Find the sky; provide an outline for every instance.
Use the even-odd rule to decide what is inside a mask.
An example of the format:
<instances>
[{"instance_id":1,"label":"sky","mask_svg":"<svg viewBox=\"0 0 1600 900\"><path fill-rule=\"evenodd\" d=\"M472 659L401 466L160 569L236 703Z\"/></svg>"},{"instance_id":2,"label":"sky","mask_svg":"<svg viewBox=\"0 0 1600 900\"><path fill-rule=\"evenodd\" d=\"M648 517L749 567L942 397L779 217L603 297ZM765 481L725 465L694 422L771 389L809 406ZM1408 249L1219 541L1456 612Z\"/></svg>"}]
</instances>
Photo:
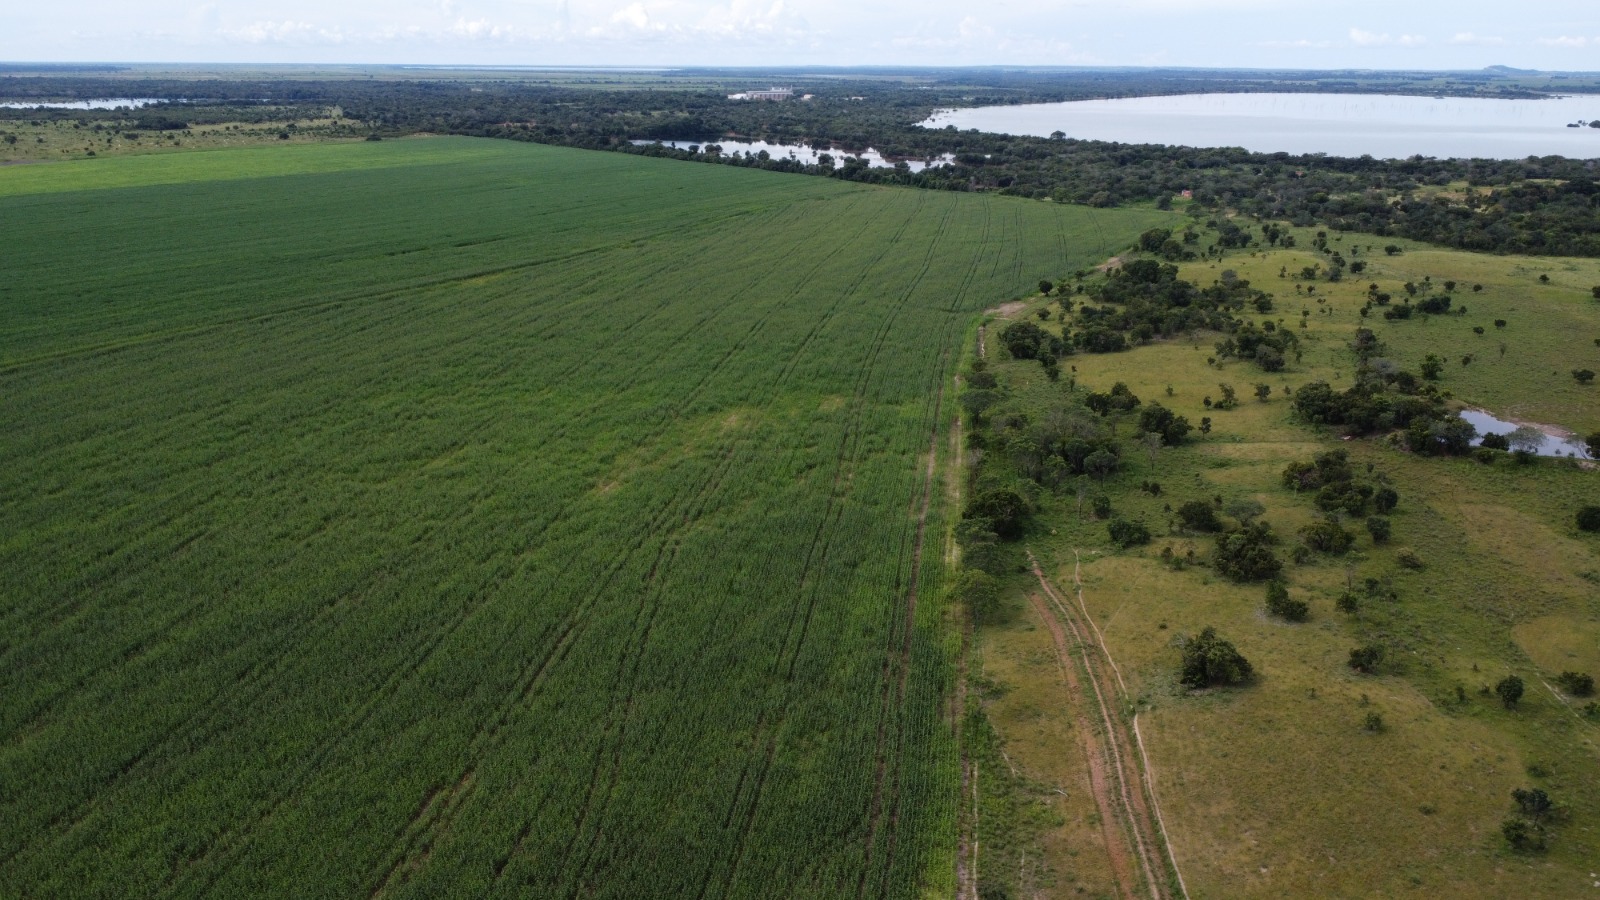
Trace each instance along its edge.
<instances>
[{"instance_id":1,"label":"sky","mask_svg":"<svg viewBox=\"0 0 1600 900\"><path fill-rule=\"evenodd\" d=\"M1551 70L1600 71L1600 1L1546 0L1536 4L1463 0L1348 0L1327 5L1291 0L1070 0L1059 2L904 0L372 0L58 0L54 2L16 2L0 16L0 61L45 61L685 66L694 65L1083 65L1417 69L1474 69L1496 64Z\"/></svg>"}]
</instances>

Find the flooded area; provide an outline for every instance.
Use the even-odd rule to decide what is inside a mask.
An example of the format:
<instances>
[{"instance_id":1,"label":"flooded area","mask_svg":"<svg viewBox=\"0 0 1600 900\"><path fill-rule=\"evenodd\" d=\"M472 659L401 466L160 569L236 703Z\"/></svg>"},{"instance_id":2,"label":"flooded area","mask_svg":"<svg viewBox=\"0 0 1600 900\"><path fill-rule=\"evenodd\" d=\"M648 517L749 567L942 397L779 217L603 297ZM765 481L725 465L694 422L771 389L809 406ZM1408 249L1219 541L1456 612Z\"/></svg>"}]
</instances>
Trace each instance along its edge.
<instances>
[{"instance_id":1,"label":"flooded area","mask_svg":"<svg viewBox=\"0 0 1600 900\"><path fill-rule=\"evenodd\" d=\"M12 101L0 102L0 109L36 109L40 108L53 109L99 110L128 109L135 109L171 101L158 98L114 98L89 100L52 102L30 101Z\"/></svg>"},{"instance_id":2,"label":"flooded area","mask_svg":"<svg viewBox=\"0 0 1600 900\"><path fill-rule=\"evenodd\" d=\"M863 151L848 151L833 147L819 150L805 145L774 144L762 141L721 140L703 141L663 141L633 140L634 145L660 144L677 149L704 152L707 146L718 146L722 155L758 156L764 152L771 159L793 159L802 164L813 165L820 163L822 155L829 155L836 166L842 166L847 158L861 158L872 168L892 168L899 162L904 161L913 173L953 162L954 158L948 154L926 159L908 159L902 160L886 157L871 147Z\"/></svg>"},{"instance_id":3,"label":"flooded area","mask_svg":"<svg viewBox=\"0 0 1600 900\"><path fill-rule=\"evenodd\" d=\"M1536 455L1548 457L1571 457L1581 459L1591 459L1582 439L1556 427L1529 423L1519 423L1502 420L1483 410L1468 408L1459 411L1460 418L1474 425L1480 436L1489 434L1510 436L1521 429L1520 436L1532 441L1537 435L1538 445L1531 448Z\"/></svg>"},{"instance_id":4,"label":"flooded area","mask_svg":"<svg viewBox=\"0 0 1600 900\"><path fill-rule=\"evenodd\" d=\"M1127 143L1242 148L1257 152L1319 153L1347 157L1405 158L1410 157L1517 159L1550 154L1582 159L1600 157L1600 128L1588 126L1600 118L1600 95L1525 99L1500 99L1362 94L1292 93L1217 93L938 110L922 126L1048 137L1058 132L1069 138Z\"/></svg>"}]
</instances>

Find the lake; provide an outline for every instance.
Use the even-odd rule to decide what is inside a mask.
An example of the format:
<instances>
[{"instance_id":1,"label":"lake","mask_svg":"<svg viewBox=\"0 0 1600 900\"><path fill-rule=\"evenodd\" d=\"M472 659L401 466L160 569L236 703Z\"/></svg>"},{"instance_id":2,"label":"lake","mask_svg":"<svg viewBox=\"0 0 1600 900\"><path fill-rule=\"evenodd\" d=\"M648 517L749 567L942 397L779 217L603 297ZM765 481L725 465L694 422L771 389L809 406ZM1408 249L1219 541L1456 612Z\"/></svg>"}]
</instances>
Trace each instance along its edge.
<instances>
[{"instance_id":1,"label":"lake","mask_svg":"<svg viewBox=\"0 0 1600 900\"><path fill-rule=\"evenodd\" d=\"M1554 429L1547 430L1545 426L1534 426L1545 432L1541 445L1535 450L1536 455L1550 457L1575 457L1581 459L1590 459L1584 443L1580 438L1563 436L1551 433ZM1460 417L1474 425L1480 435L1489 434L1507 435L1519 427L1518 423L1501 420L1483 410L1467 408L1459 411Z\"/></svg>"},{"instance_id":2,"label":"lake","mask_svg":"<svg viewBox=\"0 0 1600 900\"><path fill-rule=\"evenodd\" d=\"M114 98L64 102L42 102L30 101L16 102L12 101L0 102L0 108L13 109L27 109L44 108L57 109L106 110L124 108L135 109L169 101L153 98Z\"/></svg>"},{"instance_id":3,"label":"lake","mask_svg":"<svg viewBox=\"0 0 1600 900\"><path fill-rule=\"evenodd\" d=\"M703 141L663 141L633 140L633 144L642 146L657 143L678 149L702 148L709 144L715 144L722 148L722 155L730 156L736 153L753 156L764 150L774 159L790 158L805 164L816 164L823 153L831 154L836 166L842 166L846 157L858 157L866 161L872 168L893 168L898 160L885 157L873 148L858 152L847 151L836 148L816 150L808 146L776 144L761 141L717 140ZM938 166L953 162L953 157L947 154L930 159L904 159L912 172L919 172L931 166Z\"/></svg>"},{"instance_id":4,"label":"lake","mask_svg":"<svg viewBox=\"0 0 1600 900\"><path fill-rule=\"evenodd\" d=\"M1127 143L1242 148L1258 152L1318 153L1349 157L1406 158L1412 156L1507 159L1552 155L1586 159L1600 157L1600 128L1567 126L1600 118L1600 95L1514 100L1357 94L1274 93L1233 93L1169 96L939 110L922 126L1046 137L1059 130L1070 138Z\"/></svg>"}]
</instances>

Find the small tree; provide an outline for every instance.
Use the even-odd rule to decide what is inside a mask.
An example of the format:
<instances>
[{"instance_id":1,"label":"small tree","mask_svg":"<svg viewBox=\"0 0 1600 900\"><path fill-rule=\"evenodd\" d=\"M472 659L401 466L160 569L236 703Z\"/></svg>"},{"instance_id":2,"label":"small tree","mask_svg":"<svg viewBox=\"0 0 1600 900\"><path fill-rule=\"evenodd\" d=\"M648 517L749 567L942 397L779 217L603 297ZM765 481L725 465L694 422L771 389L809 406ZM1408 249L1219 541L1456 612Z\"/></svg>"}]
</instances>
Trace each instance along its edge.
<instances>
[{"instance_id":1,"label":"small tree","mask_svg":"<svg viewBox=\"0 0 1600 900\"><path fill-rule=\"evenodd\" d=\"M1600 459L1600 431L1596 431L1585 437L1585 445L1590 456L1595 458Z\"/></svg>"},{"instance_id":2,"label":"small tree","mask_svg":"<svg viewBox=\"0 0 1600 900\"><path fill-rule=\"evenodd\" d=\"M1257 400L1264 403L1269 401L1272 390L1271 385L1264 383L1256 383L1254 386L1254 392Z\"/></svg>"},{"instance_id":3,"label":"small tree","mask_svg":"<svg viewBox=\"0 0 1600 900\"><path fill-rule=\"evenodd\" d=\"M1576 516L1576 523L1579 529L1588 532L1600 532L1600 506L1590 505L1580 509Z\"/></svg>"},{"instance_id":4,"label":"small tree","mask_svg":"<svg viewBox=\"0 0 1600 900\"><path fill-rule=\"evenodd\" d=\"M1512 709L1516 707L1524 692L1524 684L1520 677L1513 675L1508 675L1496 684L1495 690L1505 708Z\"/></svg>"},{"instance_id":5,"label":"small tree","mask_svg":"<svg viewBox=\"0 0 1600 900\"><path fill-rule=\"evenodd\" d=\"M1183 643L1180 683L1192 688L1203 688L1219 684L1234 684L1248 679L1253 673L1253 668L1232 643L1217 635L1215 628L1208 626L1197 636Z\"/></svg>"},{"instance_id":6,"label":"small tree","mask_svg":"<svg viewBox=\"0 0 1600 900\"><path fill-rule=\"evenodd\" d=\"M1230 410L1236 408L1238 404L1235 388L1228 384L1222 383L1218 385L1222 395L1222 399L1215 402L1214 408L1226 410Z\"/></svg>"},{"instance_id":7,"label":"small tree","mask_svg":"<svg viewBox=\"0 0 1600 900\"><path fill-rule=\"evenodd\" d=\"M1244 498L1232 500L1228 503L1224 510L1226 514L1238 520L1242 526L1248 527L1255 519L1264 514L1266 508L1259 502L1253 499Z\"/></svg>"},{"instance_id":8,"label":"small tree","mask_svg":"<svg viewBox=\"0 0 1600 900\"><path fill-rule=\"evenodd\" d=\"M1574 369L1571 374L1578 383L1586 385L1592 383L1596 377L1596 373L1592 370L1585 368L1583 369Z\"/></svg>"}]
</instances>

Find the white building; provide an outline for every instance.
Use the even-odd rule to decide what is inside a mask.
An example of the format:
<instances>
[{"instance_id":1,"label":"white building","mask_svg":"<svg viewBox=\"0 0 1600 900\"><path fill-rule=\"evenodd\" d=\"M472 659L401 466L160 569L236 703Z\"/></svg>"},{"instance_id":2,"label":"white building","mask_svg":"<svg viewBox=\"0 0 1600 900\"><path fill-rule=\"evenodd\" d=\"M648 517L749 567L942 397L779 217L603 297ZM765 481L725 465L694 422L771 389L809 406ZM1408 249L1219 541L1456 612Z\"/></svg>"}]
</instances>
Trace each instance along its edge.
<instances>
[{"instance_id":1,"label":"white building","mask_svg":"<svg viewBox=\"0 0 1600 900\"><path fill-rule=\"evenodd\" d=\"M780 101L790 99L793 95L793 90L789 88L772 87L767 90L758 90L727 95L729 100L761 100Z\"/></svg>"}]
</instances>

